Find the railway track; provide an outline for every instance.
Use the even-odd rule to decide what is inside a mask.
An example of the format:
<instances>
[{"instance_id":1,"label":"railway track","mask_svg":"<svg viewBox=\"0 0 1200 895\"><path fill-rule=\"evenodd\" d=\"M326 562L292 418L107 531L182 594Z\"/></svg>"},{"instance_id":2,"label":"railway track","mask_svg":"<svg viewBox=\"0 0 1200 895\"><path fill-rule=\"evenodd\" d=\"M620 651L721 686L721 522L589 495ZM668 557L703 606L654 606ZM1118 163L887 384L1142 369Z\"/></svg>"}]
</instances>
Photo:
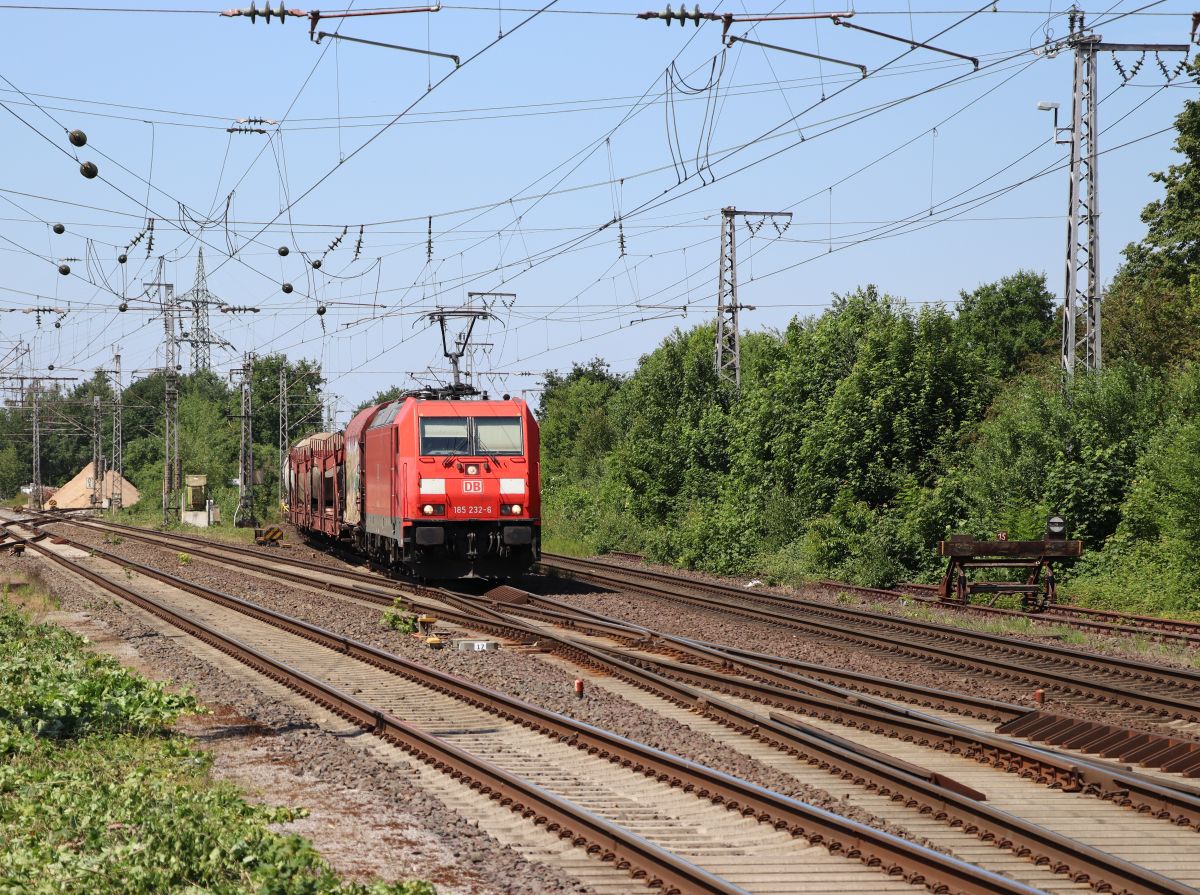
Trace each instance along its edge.
<instances>
[{"instance_id":1,"label":"railway track","mask_svg":"<svg viewBox=\"0 0 1200 895\"><path fill-rule=\"evenodd\" d=\"M1031 895L1038 890L940 853L604 731L222 593L92 548L89 556L71 560L53 546L28 537L27 546L76 575L164 619L385 738L543 826L666 891L712 893L811 891L813 884L863 892L905 891L917 883L934 891ZM1187 887L1102 855L1104 876L1130 893L1187 892ZM1079 866L1089 858L1083 851L1071 865L1076 877L1089 877ZM115 575L123 569L131 574L124 582Z\"/></svg>"},{"instance_id":2,"label":"railway track","mask_svg":"<svg viewBox=\"0 0 1200 895\"><path fill-rule=\"evenodd\" d=\"M730 685L728 675L705 675L694 666L689 666L682 671L683 679L710 689L703 691L693 689L684 693L681 700L679 692L667 691L676 703L690 703L693 712L697 702L707 703L707 715L716 717L728 727L741 727L744 731L748 724L755 724L758 728L755 735L759 741L766 743L777 750L777 755L793 756L802 753L808 762L823 765L816 773L837 772L847 779L856 778L856 783L861 783L864 779L871 780L871 773L875 773L871 786L876 793L875 798L885 803L898 798L924 811L939 812L943 817L943 822L949 821L980 832L983 838L997 838L1007 842L1014 842L1019 850L1026 851L1043 860L1049 860L1058 866L1073 867L1078 877L1079 855L1072 853L1070 845L1065 846L1067 850L1057 854L1035 834L1031 836L1029 829L1018 823L1012 826L1014 818L1008 818L998 826L996 816L988 816L987 810L977 805L973 811L963 812L962 804L949 808L945 802L931 805L931 799L937 799L938 795L930 788L920 792L912 780L906 780L895 774L897 762L891 760L890 767L881 773L879 767L871 768L871 750L858 750L858 762L847 767L845 754L835 755L827 748L828 740L823 741L818 731L815 746L813 741L814 733L803 724L798 724L791 718L779 718L773 713L768 719L760 714L756 719L735 711L730 715L730 709L737 706L721 705L722 699L717 694L738 694L755 703L772 702L771 698L765 698L761 689L755 692L753 686L748 693L745 684ZM644 655L634 656L626 652L619 660L642 665L656 665L655 674L663 674L667 665L661 659ZM900 735L911 739L924 737L926 743L930 741L929 730L920 731L920 724L909 719L908 725ZM1188 822L1186 818L1164 810L1161 802L1156 808L1145 804L1137 806L1144 810L1156 811L1160 816L1168 816L1180 822ZM798 708L796 702L797 694L775 692L776 705L781 698L785 706L792 709ZM652 680L648 686L645 678L639 679L636 667L626 677L645 689L654 689L656 685ZM860 713L860 720L864 728L871 726L879 727L880 721ZM378 577L348 570L353 573L352 577L367 577L375 584L383 583ZM266 563L277 562L272 556L269 560L261 551L247 551L255 554ZM512 621L508 620L500 625L511 636ZM939 747L951 752L957 751L952 742L949 746L944 743ZM479 616L465 621L472 622L476 628L480 627ZM613 665L611 658L606 664L608 673L612 673ZM309 583L320 587L320 582L310 577ZM809 702L801 710L811 710L813 703ZM1091 869L1090 879L1096 880L1095 868ZM363 593L362 588L350 588L351 592ZM1146 795L1144 789L1142 794L1134 798L1134 802ZM939 735L946 741L946 734L943 730ZM216 545L219 551L225 549L224 545ZM969 749L979 745L976 739ZM662 691L661 679L656 686ZM1086 784L1095 790L1094 782ZM154 540L165 536L153 535ZM1078 779L1064 782L1079 783ZM374 600L383 603L387 598ZM614 626L609 622L610 634ZM894 717L886 723L894 724ZM1193 810L1200 802L1193 802ZM971 738L967 734L963 743ZM627 626L625 633L631 633ZM1026 764L1026 771L1032 766ZM894 725L892 735L896 735ZM1193 815L1191 822L1196 823ZM179 541L173 538L177 546Z\"/></svg>"},{"instance_id":3,"label":"railway track","mask_svg":"<svg viewBox=\"0 0 1200 895\"><path fill-rule=\"evenodd\" d=\"M1026 708L994 700L914 685L716 644L707 644L631 625L545 597L525 593L521 605L502 605L502 609L634 645L650 636L665 647L667 653L713 666L726 675L734 671L748 679L856 705L864 702L864 693L1006 724L1036 722L1039 716ZM186 545L198 557L225 564L252 557L258 571L293 582L322 588L347 597L389 607L396 598L406 599L416 611L431 611L478 629L480 620L475 606L459 613L447 603L475 599L466 595L410 585L399 588L394 580L351 568L331 568L326 564L190 536L171 535L125 526L115 526L132 539L173 549ZM996 736L963 740L962 729L937 747L968 753L1050 784L1082 789L1109 797L1120 793L1120 802L1186 823L1196 823L1189 806L1162 804L1152 794L1139 796L1139 787L1124 778L1141 776L1122 767L1119 782L1113 777L1114 766L1094 762L1099 777L1080 777L1077 769L1089 763L1075 750L1049 763L1042 760L1048 753L1041 748L1031 754L1012 747L1013 739ZM1134 751L1151 741L1168 748L1177 744L1172 740L1152 737L1145 741L1129 730L1083 722L1057 726L1059 737L1033 736L1040 741L1076 745L1083 735L1115 738L1106 756L1127 762ZM1166 774L1149 776L1145 782L1181 788L1177 778ZM531 632L492 627L495 634L520 638ZM71 521L98 530L113 529L112 523ZM885 702L878 706L892 714L906 714L908 710ZM414 590L432 598L435 603L422 603L412 600ZM1200 760L1200 745L1184 744L1185 751ZM841 720L852 726L858 723L853 712L843 712ZM909 734L893 726L886 732L901 737ZM1142 761L1149 767L1163 767L1171 762ZM337 582L348 579L359 584L350 587Z\"/></svg>"},{"instance_id":4,"label":"railway track","mask_svg":"<svg viewBox=\"0 0 1200 895\"><path fill-rule=\"evenodd\" d=\"M291 581L312 584L316 575L321 585L340 593L385 605L418 592L437 599L455 594L444 589L424 587L408 583L401 586L395 579L348 566L331 567L328 563L303 559L295 555L272 552L173 532L169 534L113 522L57 516L43 516L50 523L63 522L100 531L116 532L144 543L164 545L173 550L185 545L196 557L228 562L230 557L253 559L259 568ZM844 671L780 657L756 655L791 671L795 671L836 686L974 717L998 721L1009 721L1028 714L1027 708L984 698L848 671ZM629 636L631 627L626 623L591 613L549 598L531 595L527 597L539 602L552 618L571 619L568 623L578 626L586 613L593 628L618 637ZM735 658L747 656L747 651L723 645L712 645ZM367 589L348 590L335 584L335 580L349 580L364 585Z\"/></svg>"},{"instance_id":5,"label":"railway track","mask_svg":"<svg viewBox=\"0 0 1200 895\"><path fill-rule=\"evenodd\" d=\"M545 555L541 566L550 573L618 590L623 590L789 628L826 640L845 643L954 670L1055 691L1063 699L1113 711L1141 720L1175 720L1200 721L1200 673L1060 647L1031 643L939 624L786 596L766 593L650 570L635 570L605 562Z\"/></svg>"},{"instance_id":6,"label":"railway track","mask_svg":"<svg viewBox=\"0 0 1200 895\"><path fill-rule=\"evenodd\" d=\"M1144 637L1191 647L1200 647L1200 622L1124 613L1066 604L1054 604L1039 612L1029 612L977 604L964 605L937 599L935 585L907 582L890 589L868 587L829 580L819 582L824 587L871 597L914 600L949 610L985 616L1020 619L1036 622L1062 624L1086 632L1117 637L1130 636Z\"/></svg>"},{"instance_id":7,"label":"railway track","mask_svg":"<svg viewBox=\"0 0 1200 895\"><path fill-rule=\"evenodd\" d=\"M893 600L916 600L946 609L981 615L1023 619L1036 622L1060 622L1086 632L1114 636L1139 636L1191 646L1200 646L1200 622L1104 610L1068 604L1054 604L1039 612L1028 612L978 604L963 604L939 600L936 596L937 585L913 582L903 582L891 588L878 588L831 580L820 581L822 586L840 591ZM608 556L644 563L645 559L641 554L613 551Z\"/></svg>"}]
</instances>

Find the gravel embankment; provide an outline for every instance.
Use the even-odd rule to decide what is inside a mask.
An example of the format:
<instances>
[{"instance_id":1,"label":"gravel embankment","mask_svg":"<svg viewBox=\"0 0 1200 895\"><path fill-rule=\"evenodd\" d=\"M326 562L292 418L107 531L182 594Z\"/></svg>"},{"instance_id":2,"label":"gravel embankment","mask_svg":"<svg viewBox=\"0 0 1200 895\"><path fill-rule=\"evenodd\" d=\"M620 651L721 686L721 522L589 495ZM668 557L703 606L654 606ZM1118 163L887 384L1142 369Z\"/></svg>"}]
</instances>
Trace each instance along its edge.
<instances>
[{"instance_id":1,"label":"gravel embankment","mask_svg":"<svg viewBox=\"0 0 1200 895\"><path fill-rule=\"evenodd\" d=\"M1015 640L1044 645L1060 646L1161 665L1196 670L1199 651L1180 644L1154 641L1153 634L1137 635L1115 634L1072 628L1069 619L1047 616L1043 618L1028 617L1032 627L1029 631L1021 629L1019 620L974 613L925 601L917 601L900 586L896 599L863 595L835 584L812 583L799 587L782 585L766 588L773 592L798 598L908 618L915 611L920 611L922 619L951 626L1000 634ZM639 568L661 572L698 581L743 588L755 578L727 576L660 565L623 556L603 556L603 560L635 571ZM1063 631L1069 631L1069 640L1064 643Z\"/></svg>"},{"instance_id":2,"label":"gravel embankment","mask_svg":"<svg viewBox=\"0 0 1200 895\"><path fill-rule=\"evenodd\" d=\"M392 834L382 839L389 849L384 866L405 868L404 876L420 876L457 892L487 895L528 895L532 893L587 893L592 890L551 867L525 859L431 796L412 786L404 763L381 761L370 749L316 726L302 711L252 688L178 645L175 639L164 637L128 612L124 603L84 588L75 577L32 556L14 558L0 554L0 571L37 568L66 613L80 613L135 648L143 672L189 686L219 720L230 719L236 728L253 730L256 748L267 761L286 766L299 783L335 791L349 802L383 804L391 817L372 816L371 823ZM197 578L206 578L211 570L193 565L189 571ZM433 835L396 836L394 830L414 830ZM215 737L211 747L220 750L220 737ZM397 839L412 841L408 849Z\"/></svg>"},{"instance_id":3,"label":"gravel embankment","mask_svg":"<svg viewBox=\"0 0 1200 895\"><path fill-rule=\"evenodd\" d=\"M583 700L574 697L573 676L534 657L509 650L482 652L428 649L421 641L381 626L382 607L365 606L324 593L318 594L298 586L259 577L195 558L185 566L179 564L177 552L127 539L118 545L106 543L104 534L72 526L71 539L164 570L188 580L235 595L413 660L634 739L893 833L914 839L910 833L822 790L811 787L697 731L598 687L588 687Z\"/></svg>"},{"instance_id":4,"label":"gravel embankment","mask_svg":"<svg viewBox=\"0 0 1200 895\"><path fill-rule=\"evenodd\" d=\"M768 653L839 670L871 675L923 686L945 689L1035 708L1033 687L1015 684L991 675L938 667L917 659L908 659L885 651L826 641L786 627L733 616L642 595L599 590L585 591L573 585L569 592L553 592L562 585L552 579L527 579L522 586L566 603L660 631ZM1162 735L1164 726L1152 720L1115 712L1109 707L1064 699L1054 690L1046 688L1043 709L1109 724L1116 724ZM1189 736L1172 729L1171 736Z\"/></svg>"}]
</instances>

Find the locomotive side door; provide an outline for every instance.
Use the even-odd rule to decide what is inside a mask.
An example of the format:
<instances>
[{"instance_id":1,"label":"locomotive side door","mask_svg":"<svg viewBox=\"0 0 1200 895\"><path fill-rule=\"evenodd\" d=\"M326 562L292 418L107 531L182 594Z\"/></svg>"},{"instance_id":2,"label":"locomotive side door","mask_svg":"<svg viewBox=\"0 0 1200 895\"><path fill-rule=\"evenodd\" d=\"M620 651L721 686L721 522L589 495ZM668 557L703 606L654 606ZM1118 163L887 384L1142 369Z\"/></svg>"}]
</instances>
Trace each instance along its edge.
<instances>
[{"instance_id":1,"label":"locomotive side door","mask_svg":"<svg viewBox=\"0 0 1200 895\"><path fill-rule=\"evenodd\" d=\"M400 515L402 504L398 501L399 492L398 483L399 439L399 428L393 423L391 427L391 479L389 512L391 517L392 537L398 542L395 546L397 550L403 549L400 542L402 536Z\"/></svg>"}]
</instances>

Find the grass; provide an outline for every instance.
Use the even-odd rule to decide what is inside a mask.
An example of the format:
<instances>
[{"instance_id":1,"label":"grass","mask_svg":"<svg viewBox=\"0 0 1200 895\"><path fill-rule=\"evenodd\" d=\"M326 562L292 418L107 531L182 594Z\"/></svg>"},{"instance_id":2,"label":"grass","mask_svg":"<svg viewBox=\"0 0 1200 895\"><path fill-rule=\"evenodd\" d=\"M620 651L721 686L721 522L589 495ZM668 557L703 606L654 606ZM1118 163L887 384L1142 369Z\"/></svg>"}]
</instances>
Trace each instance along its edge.
<instances>
[{"instance_id":1,"label":"grass","mask_svg":"<svg viewBox=\"0 0 1200 895\"><path fill-rule=\"evenodd\" d=\"M9 604L33 617L38 618L59 608L60 604L36 570L13 572L0 572L0 605Z\"/></svg>"},{"instance_id":2,"label":"grass","mask_svg":"<svg viewBox=\"0 0 1200 895\"><path fill-rule=\"evenodd\" d=\"M542 548L543 552L576 557L586 557L594 555L595 551L585 540L567 535L557 535L550 532L544 527L542 534Z\"/></svg>"},{"instance_id":3,"label":"grass","mask_svg":"<svg viewBox=\"0 0 1200 895\"><path fill-rule=\"evenodd\" d=\"M207 539L215 541L243 545L250 545L254 543L254 528L239 528L227 523L207 528L200 528L175 522L164 529L161 523L161 513L154 516L134 513L130 511L118 514L114 521L124 524L155 531L168 531ZM109 519L111 517L105 516L101 520Z\"/></svg>"},{"instance_id":4,"label":"grass","mask_svg":"<svg viewBox=\"0 0 1200 895\"><path fill-rule=\"evenodd\" d=\"M436 895L432 886L424 881L364 884L342 881L304 838L271 829L303 815L303 810L248 804L234 787L210 779L210 758L188 739L170 732L170 725L182 715L200 711L194 699L129 672L110 657L90 652L86 640L54 625L33 623L28 609L7 598L0 605L0 831L0 892L13 895L145 895L152 893L218 893L222 895Z\"/></svg>"}]
</instances>

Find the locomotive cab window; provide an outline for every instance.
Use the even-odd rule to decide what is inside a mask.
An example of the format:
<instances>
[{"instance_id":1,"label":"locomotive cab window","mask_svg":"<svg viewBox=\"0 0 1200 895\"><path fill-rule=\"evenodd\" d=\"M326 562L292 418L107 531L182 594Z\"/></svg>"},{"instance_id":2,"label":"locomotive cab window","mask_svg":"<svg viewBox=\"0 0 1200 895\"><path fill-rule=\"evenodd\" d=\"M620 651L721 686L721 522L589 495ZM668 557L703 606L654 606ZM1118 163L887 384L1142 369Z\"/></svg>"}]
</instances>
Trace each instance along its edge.
<instances>
[{"instance_id":1,"label":"locomotive cab window","mask_svg":"<svg viewBox=\"0 0 1200 895\"><path fill-rule=\"evenodd\" d=\"M475 417L476 454L520 455L522 451L522 441L521 422L519 417Z\"/></svg>"},{"instance_id":2,"label":"locomotive cab window","mask_svg":"<svg viewBox=\"0 0 1200 895\"><path fill-rule=\"evenodd\" d=\"M420 453L427 456L521 455L523 451L522 425L519 417L488 417L470 418L448 417L424 417L420 423Z\"/></svg>"},{"instance_id":3,"label":"locomotive cab window","mask_svg":"<svg viewBox=\"0 0 1200 895\"><path fill-rule=\"evenodd\" d=\"M426 456L443 455L464 455L470 452L469 421L464 418L422 418L421 423L421 454Z\"/></svg>"}]
</instances>

